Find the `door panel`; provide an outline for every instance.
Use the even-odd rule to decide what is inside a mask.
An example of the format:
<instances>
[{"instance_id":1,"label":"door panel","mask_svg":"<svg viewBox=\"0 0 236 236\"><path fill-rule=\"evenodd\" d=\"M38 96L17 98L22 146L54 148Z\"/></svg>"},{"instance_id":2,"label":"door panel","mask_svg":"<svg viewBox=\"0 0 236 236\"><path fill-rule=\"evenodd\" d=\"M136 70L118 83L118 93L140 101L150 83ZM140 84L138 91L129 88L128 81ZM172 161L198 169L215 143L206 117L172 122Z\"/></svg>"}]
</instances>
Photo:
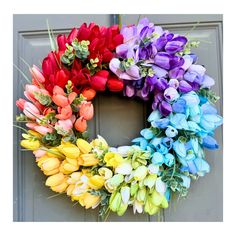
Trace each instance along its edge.
<instances>
[{"instance_id":1,"label":"door panel","mask_svg":"<svg viewBox=\"0 0 236 236\"><path fill-rule=\"evenodd\" d=\"M192 183L187 199L179 201L175 200L169 209L165 210L163 216L165 221L223 221L223 132L223 128L221 127L216 130L215 136L221 148L215 151L206 152L206 157L211 166L211 172L204 177L195 182ZM222 73L222 15L142 15L141 17L147 16L149 20L162 27L173 32L185 35L188 34L188 37L200 41L200 47L192 51L197 54L199 58L198 62L206 67L209 75L215 79L214 91L222 98L217 104L217 109L222 116L223 93L222 82L223 82ZM128 24L137 23L139 15L122 15L121 18L123 24ZM195 30L193 28L195 24Z\"/></svg>"}]
</instances>

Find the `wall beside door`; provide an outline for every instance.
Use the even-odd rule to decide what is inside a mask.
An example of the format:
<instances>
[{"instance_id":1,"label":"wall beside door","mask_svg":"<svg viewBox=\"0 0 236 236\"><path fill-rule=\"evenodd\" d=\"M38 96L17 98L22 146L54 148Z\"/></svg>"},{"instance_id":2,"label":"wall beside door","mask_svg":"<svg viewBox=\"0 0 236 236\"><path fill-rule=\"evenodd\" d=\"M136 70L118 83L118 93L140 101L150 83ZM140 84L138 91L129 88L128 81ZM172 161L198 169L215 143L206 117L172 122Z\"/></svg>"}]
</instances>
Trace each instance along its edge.
<instances>
[{"instance_id":1,"label":"wall beside door","mask_svg":"<svg viewBox=\"0 0 236 236\"><path fill-rule=\"evenodd\" d=\"M78 204L74 205L65 195L55 195L45 184L45 177L35 163L34 158L31 152L20 151L19 141L21 137L21 131L14 128L14 194L13 198L14 212L14 221L98 221L98 210L85 210ZM29 74L26 67L19 57L24 58L30 65L34 64L40 66L40 62L50 50L50 45L46 28L46 19L48 19L50 26L56 34L63 33L68 33L70 29L85 22L89 23L93 21L100 25L112 25L118 18L113 15L14 15L14 39L13 43L14 63L27 74ZM164 221L221 221L223 212L223 172L222 149L223 141L221 127L215 132L220 145L220 150L207 153L207 158L211 165L212 169L211 173L193 184L187 199L176 202L167 210L161 213L159 220ZM148 18L156 24L161 25L165 28L178 33L184 34L188 32L190 37L201 40L201 47L195 50L199 57L200 64L204 64L208 70L208 74L215 78L216 82L215 90L222 98L222 15L149 15ZM139 132L145 125L148 109L144 103L109 94L102 94L95 99L95 118L89 124L89 129L92 137L99 133L109 141L110 145L121 145L128 144L131 139L137 136ZM151 217L144 215L133 215L131 208L123 217L117 217L114 213L109 217L108 221L157 221L157 216ZM15 106L15 102L19 97L23 97L23 86L25 82L18 71L14 70L14 120L18 111ZM121 15L122 23L126 24L137 23L139 15ZM222 115L222 99L217 105L218 109ZM194 30L189 32L193 26L198 21L200 22Z\"/></svg>"}]
</instances>

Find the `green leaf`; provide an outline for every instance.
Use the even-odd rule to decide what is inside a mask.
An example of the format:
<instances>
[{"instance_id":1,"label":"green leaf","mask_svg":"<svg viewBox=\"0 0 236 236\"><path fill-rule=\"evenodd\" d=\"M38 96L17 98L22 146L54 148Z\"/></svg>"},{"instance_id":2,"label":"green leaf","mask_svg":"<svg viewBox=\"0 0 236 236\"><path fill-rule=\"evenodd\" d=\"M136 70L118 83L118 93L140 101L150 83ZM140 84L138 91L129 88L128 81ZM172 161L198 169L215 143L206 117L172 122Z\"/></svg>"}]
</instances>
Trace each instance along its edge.
<instances>
[{"instance_id":1,"label":"green leaf","mask_svg":"<svg viewBox=\"0 0 236 236\"><path fill-rule=\"evenodd\" d=\"M46 21L47 25L48 33L50 41L51 49L53 51L57 51L58 49L55 38L54 39L53 34L51 30L50 29L48 19Z\"/></svg>"}]
</instances>

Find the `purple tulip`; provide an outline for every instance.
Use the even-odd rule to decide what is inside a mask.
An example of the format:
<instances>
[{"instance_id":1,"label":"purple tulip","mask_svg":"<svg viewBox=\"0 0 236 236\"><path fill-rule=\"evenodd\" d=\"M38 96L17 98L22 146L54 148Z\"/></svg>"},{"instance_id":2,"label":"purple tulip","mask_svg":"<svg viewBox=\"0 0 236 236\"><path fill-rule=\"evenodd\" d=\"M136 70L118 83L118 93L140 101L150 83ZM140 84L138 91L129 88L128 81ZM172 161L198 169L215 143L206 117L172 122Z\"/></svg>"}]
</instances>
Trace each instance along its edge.
<instances>
[{"instance_id":1,"label":"purple tulip","mask_svg":"<svg viewBox=\"0 0 236 236\"><path fill-rule=\"evenodd\" d=\"M202 85L201 87L204 88L208 88L212 87L215 83L214 79L208 76L209 75L204 75Z\"/></svg>"},{"instance_id":2,"label":"purple tulip","mask_svg":"<svg viewBox=\"0 0 236 236\"><path fill-rule=\"evenodd\" d=\"M158 38L155 45L158 51L162 51L167 43L168 41L172 39L174 35L175 34L171 33L165 34L167 33L164 34Z\"/></svg>"},{"instance_id":3,"label":"purple tulip","mask_svg":"<svg viewBox=\"0 0 236 236\"><path fill-rule=\"evenodd\" d=\"M164 101L162 101L159 105L159 109L160 113L164 116L168 116L172 111L172 107L171 106L168 102Z\"/></svg>"},{"instance_id":4,"label":"purple tulip","mask_svg":"<svg viewBox=\"0 0 236 236\"><path fill-rule=\"evenodd\" d=\"M129 48L128 48L127 44L122 44L118 46L117 45L116 51L117 55L122 58L126 58L127 54Z\"/></svg>"},{"instance_id":5,"label":"purple tulip","mask_svg":"<svg viewBox=\"0 0 236 236\"><path fill-rule=\"evenodd\" d=\"M178 79L182 79L184 75L185 72L183 68L179 67L177 67L169 71L169 77L171 78Z\"/></svg>"},{"instance_id":6,"label":"purple tulip","mask_svg":"<svg viewBox=\"0 0 236 236\"><path fill-rule=\"evenodd\" d=\"M187 38L183 36L178 36L172 39L168 42L167 43L165 47L165 50L166 52L171 54L175 54L175 53L180 51L183 50L184 47L187 42Z\"/></svg>"},{"instance_id":7,"label":"purple tulip","mask_svg":"<svg viewBox=\"0 0 236 236\"><path fill-rule=\"evenodd\" d=\"M155 86L159 91L163 91L168 87L168 83L166 79L162 78L158 78L160 79L157 79L157 84L156 82Z\"/></svg>"},{"instance_id":8,"label":"purple tulip","mask_svg":"<svg viewBox=\"0 0 236 236\"><path fill-rule=\"evenodd\" d=\"M177 99L178 97L179 99L179 95L176 89L172 87L168 87L170 88L165 89L164 94L165 99L170 102L171 102Z\"/></svg>"},{"instance_id":9,"label":"purple tulip","mask_svg":"<svg viewBox=\"0 0 236 236\"><path fill-rule=\"evenodd\" d=\"M176 79L170 79L169 83L168 81L169 86L175 88L176 90L179 86L179 81Z\"/></svg>"},{"instance_id":10,"label":"purple tulip","mask_svg":"<svg viewBox=\"0 0 236 236\"><path fill-rule=\"evenodd\" d=\"M179 91L183 93L185 93L189 92L193 90L192 86L187 82L185 80L181 80L179 83Z\"/></svg>"},{"instance_id":11,"label":"purple tulip","mask_svg":"<svg viewBox=\"0 0 236 236\"><path fill-rule=\"evenodd\" d=\"M156 76L159 78L165 77L168 73L168 71L155 65L152 65L152 68Z\"/></svg>"}]
</instances>

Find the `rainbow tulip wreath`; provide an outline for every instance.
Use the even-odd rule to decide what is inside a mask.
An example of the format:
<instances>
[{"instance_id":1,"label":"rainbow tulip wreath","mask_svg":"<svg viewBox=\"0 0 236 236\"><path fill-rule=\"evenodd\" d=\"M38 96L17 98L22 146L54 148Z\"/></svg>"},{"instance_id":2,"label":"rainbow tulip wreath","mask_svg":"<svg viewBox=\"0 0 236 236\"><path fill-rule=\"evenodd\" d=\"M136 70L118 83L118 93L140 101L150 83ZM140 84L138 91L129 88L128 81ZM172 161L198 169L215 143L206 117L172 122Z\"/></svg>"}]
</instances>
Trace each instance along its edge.
<instances>
[{"instance_id":1,"label":"rainbow tulip wreath","mask_svg":"<svg viewBox=\"0 0 236 236\"><path fill-rule=\"evenodd\" d=\"M49 33L52 50L42 62L42 70L35 66L29 69L33 79L26 84L24 94L27 100L21 98L16 101L16 105L22 112L16 119L20 122L26 122L27 129L24 130L21 146L32 151L36 158L36 163L47 177L46 184L53 191L59 193L66 193L72 200L78 202L87 209L100 207L99 215L104 218L110 210L116 213L120 216L124 214L129 206L133 206L133 212L155 214L163 208L167 208L172 195L177 192L182 198L186 196L192 179L194 180L210 171L210 167L205 158L204 148L213 149L219 148L217 142L214 138L214 130L222 124L222 117L218 115L214 103L219 99L210 88L214 85L214 80L206 74L204 66L197 64L197 56L191 52L191 47L198 47L198 42L189 41L185 36L175 34L154 25L144 18L136 25L123 26L121 30L117 24L110 27L99 26L93 23L88 25L84 24L78 28L73 28L68 36L59 34L55 41L52 32ZM104 138L100 136L93 140L88 139L87 122L93 118L94 112L92 101L97 93L106 90L115 93L121 93L129 99L139 99L152 102L152 111L148 118L149 126L140 131L140 136L134 139L131 146L110 147Z\"/></svg>"}]
</instances>

